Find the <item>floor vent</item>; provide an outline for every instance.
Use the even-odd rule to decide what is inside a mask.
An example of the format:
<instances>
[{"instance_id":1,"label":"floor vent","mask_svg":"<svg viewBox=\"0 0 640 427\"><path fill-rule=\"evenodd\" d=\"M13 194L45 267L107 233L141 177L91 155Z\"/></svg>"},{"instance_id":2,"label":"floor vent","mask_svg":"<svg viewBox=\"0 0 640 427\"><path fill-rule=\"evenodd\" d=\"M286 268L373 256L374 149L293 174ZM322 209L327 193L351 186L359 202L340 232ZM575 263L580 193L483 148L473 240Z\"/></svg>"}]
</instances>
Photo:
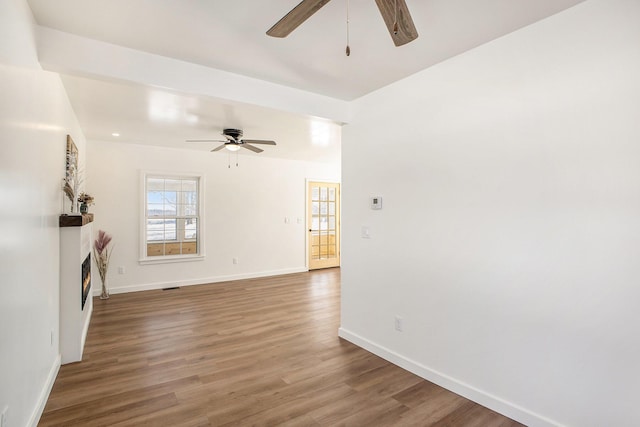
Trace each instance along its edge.
<instances>
[{"instance_id":1,"label":"floor vent","mask_svg":"<svg viewBox=\"0 0 640 427\"><path fill-rule=\"evenodd\" d=\"M165 291L170 290L176 290L181 288L179 287L175 286L177 287L170 287L164 288L161 290Z\"/></svg>"}]
</instances>

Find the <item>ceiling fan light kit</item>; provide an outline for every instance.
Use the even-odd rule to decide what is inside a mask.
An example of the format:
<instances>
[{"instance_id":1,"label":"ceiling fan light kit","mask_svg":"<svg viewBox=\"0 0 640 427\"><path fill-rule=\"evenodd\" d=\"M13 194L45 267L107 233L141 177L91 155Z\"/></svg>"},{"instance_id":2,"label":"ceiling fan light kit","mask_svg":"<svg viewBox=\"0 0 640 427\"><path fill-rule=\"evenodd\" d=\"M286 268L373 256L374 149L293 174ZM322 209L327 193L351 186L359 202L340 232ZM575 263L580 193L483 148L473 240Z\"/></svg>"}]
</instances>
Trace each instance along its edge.
<instances>
[{"instance_id":1,"label":"ceiling fan light kit","mask_svg":"<svg viewBox=\"0 0 640 427\"><path fill-rule=\"evenodd\" d=\"M406 4L405 0L375 0L377 6L393 41L396 46L401 46L410 42L418 38L418 33L410 13ZM265 33L268 35L274 37L282 38L287 36L331 0L303 0ZM346 55L350 56L350 50L347 39L347 44ZM348 33L348 4L347 2L347 35Z\"/></svg>"}]
</instances>

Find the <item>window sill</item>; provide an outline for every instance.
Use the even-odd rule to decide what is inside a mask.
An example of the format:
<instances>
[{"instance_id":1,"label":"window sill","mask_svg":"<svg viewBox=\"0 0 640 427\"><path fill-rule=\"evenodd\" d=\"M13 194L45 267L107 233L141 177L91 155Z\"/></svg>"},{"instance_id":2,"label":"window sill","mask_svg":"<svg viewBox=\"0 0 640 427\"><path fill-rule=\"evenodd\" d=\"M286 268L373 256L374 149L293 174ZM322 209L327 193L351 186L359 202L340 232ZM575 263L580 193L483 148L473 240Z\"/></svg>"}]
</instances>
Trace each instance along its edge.
<instances>
[{"instance_id":1,"label":"window sill","mask_svg":"<svg viewBox=\"0 0 640 427\"><path fill-rule=\"evenodd\" d=\"M205 257L203 253L198 255L170 255L154 257L148 257L139 259L139 264L142 265L163 264L168 263L191 262L196 261L202 261Z\"/></svg>"}]
</instances>

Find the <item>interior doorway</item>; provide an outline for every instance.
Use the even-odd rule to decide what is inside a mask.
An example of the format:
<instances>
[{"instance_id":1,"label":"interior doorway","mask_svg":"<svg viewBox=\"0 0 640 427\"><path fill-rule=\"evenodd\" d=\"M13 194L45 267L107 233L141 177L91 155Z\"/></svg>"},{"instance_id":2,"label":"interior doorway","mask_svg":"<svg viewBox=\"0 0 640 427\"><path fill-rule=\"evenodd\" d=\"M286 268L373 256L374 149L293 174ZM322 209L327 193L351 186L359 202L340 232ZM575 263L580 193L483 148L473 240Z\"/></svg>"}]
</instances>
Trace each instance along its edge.
<instances>
[{"instance_id":1,"label":"interior doorway","mask_svg":"<svg viewBox=\"0 0 640 427\"><path fill-rule=\"evenodd\" d=\"M340 183L309 181L307 190L308 212L307 222L308 226L308 266L310 270L340 266Z\"/></svg>"}]
</instances>

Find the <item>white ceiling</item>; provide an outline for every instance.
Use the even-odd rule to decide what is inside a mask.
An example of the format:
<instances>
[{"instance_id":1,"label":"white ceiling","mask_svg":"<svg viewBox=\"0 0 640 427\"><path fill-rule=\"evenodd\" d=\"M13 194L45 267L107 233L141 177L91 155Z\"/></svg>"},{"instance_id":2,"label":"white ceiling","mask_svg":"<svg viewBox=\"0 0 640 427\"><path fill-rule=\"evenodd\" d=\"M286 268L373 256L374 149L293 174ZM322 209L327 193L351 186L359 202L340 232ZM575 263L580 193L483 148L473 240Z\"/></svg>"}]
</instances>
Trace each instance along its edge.
<instances>
[{"instance_id":1,"label":"white ceiling","mask_svg":"<svg viewBox=\"0 0 640 427\"><path fill-rule=\"evenodd\" d=\"M298 115L267 108L190 94L185 94L147 86L118 82L98 80L75 76L63 75L62 80L87 139L93 140L106 140L156 146L175 147L207 151L220 145L220 143L186 143L184 139L224 139L221 135L223 128L228 127L242 129L246 139L268 139L277 141L278 146L260 146L265 150L260 156L329 162L339 161L341 127L334 122L324 119ZM242 155L258 155L248 150L243 150ZM114 132L120 133L119 137L111 137Z\"/></svg>"},{"instance_id":2,"label":"white ceiling","mask_svg":"<svg viewBox=\"0 0 640 427\"><path fill-rule=\"evenodd\" d=\"M197 0L27 0L39 25L113 44L222 70L342 100L352 100L426 68L577 4L584 0L406 0L419 34L418 39L402 47L395 47L373 0L350 0L350 57L345 56L346 34L346 0L333 0L285 39L271 38L264 33L300 0L237 0L233 1ZM174 143L188 138L211 137L210 131L218 132L229 125L243 126L246 138L275 139L296 141L304 146L296 153L291 142L291 153L278 145L278 154L287 157L298 157L305 149L312 149L310 128L327 127L327 121L297 116L211 98L180 94L126 84L68 76L63 80L87 138L103 139L117 129L130 140L162 140L161 144L170 144L167 131ZM162 107L184 112L168 121L150 117L150 98L161 99Z\"/></svg>"}]
</instances>

